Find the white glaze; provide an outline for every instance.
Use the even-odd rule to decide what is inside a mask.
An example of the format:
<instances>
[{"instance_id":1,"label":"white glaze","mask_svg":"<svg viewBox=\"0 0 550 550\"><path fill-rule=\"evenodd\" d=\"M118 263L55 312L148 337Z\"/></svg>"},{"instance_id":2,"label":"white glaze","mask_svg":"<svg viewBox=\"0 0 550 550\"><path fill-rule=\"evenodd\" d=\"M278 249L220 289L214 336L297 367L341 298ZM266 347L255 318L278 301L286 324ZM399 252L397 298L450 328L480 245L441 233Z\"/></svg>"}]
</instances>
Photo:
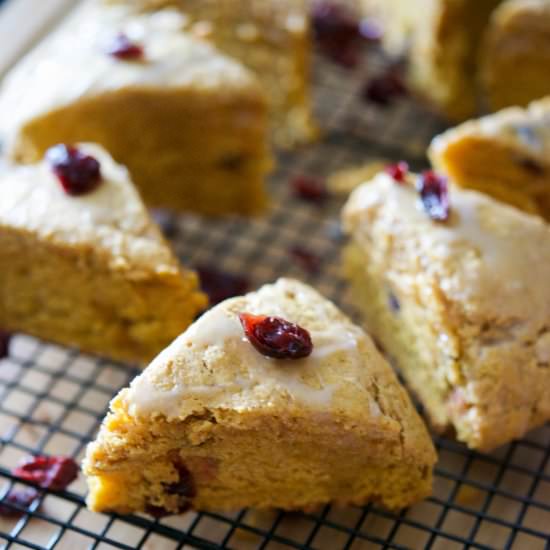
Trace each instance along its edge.
<instances>
[{"instance_id":1,"label":"white glaze","mask_svg":"<svg viewBox=\"0 0 550 550\"><path fill-rule=\"evenodd\" d=\"M265 388L269 390L274 387L288 394L291 399L311 406L325 409L329 407L337 386L327 383L319 375L319 367L327 358L339 353L345 353L348 360L362 362L358 347L358 339L365 336L360 328L342 324L332 327L331 331L310 331L314 351L309 357L298 360L279 360L263 356L253 347L245 336L240 321L236 315L219 306L206 313L198 320L168 348L156 358L148 369L132 383L127 399L130 405L130 412L161 413L170 418L181 414L182 403L196 399L214 398L224 393L235 394L242 391ZM169 389L158 388L149 377L155 370L189 348L193 348L206 356L213 349L229 349L232 355L239 357L248 369L248 378L236 377L230 382L210 386L200 385L187 386L179 383ZM261 313L254 304L254 295L250 295L247 311L257 314ZM270 314L275 315L276 305L272 304ZM381 414L375 406L371 412L375 415ZM285 316L281 310L278 315ZM315 387L310 383L313 378ZM307 375L308 384L304 379Z\"/></svg>"},{"instance_id":2,"label":"white glaze","mask_svg":"<svg viewBox=\"0 0 550 550\"><path fill-rule=\"evenodd\" d=\"M2 189L2 201L0 201L0 222L29 230L33 229L44 233L53 232L65 228L74 229L66 235L70 239L78 240L79 232L87 228L99 230L105 226L136 235L140 235L151 227L147 212L125 169L119 165L99 146L88 144L80 144L79 149L99 160L102 180L98 187L89 193L78 196L71 196L65 192L46 161L30 166L13 166L6 169L0 176L0 185Z\"/></svg>"},{"instance_id":3,"label":"white glaze","mask_svg":"<svg viewBox=\"0 0 550 550\"><path fill-rule=\"evenodd\" d=\"M451 217L444 223L432 221L426 213L415 189L413 177L409 178L408 185L398 185L387 175L381 174L372 182L357 191L354 209L368 208L374 204L384 202L386 207L395 211L397 217L406 218L408 222L431 226L429 231L425 231L422 236L423 241L432 254L442 257L456 255L456 248L463 245L476 251L488 269L482 271L491 276L498 274L510 289L519 289L530 279L529 270L539 261L534 247L523 250L523 262L517 262L517 250L518 244L515 235L506 235L507 226L499 225L494 216L499 213L487 207L491 200L475 192L460 190L451 186L450 191ZM527 258L531 250L533 257Z\"/></svg>"}]
</instances>

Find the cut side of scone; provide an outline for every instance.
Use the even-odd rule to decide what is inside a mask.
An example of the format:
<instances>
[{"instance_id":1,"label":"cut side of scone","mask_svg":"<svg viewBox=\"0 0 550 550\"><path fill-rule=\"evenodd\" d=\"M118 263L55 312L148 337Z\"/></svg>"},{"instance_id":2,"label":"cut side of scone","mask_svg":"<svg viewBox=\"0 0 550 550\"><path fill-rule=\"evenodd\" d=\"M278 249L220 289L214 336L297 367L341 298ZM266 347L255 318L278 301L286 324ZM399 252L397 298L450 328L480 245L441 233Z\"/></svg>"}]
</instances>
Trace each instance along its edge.
<instances>
[{"instance_id":1,"label":"cut side of scone","mask_svg":"<svg viewBox=\"0 0 550 550\"><path fill-rule=\"evenodd\" d=\"M477 109L477 71L479 46L491 12L500 0L359 0L366 14L376 16L384 26L383 46L392 54L399 56L406 54L408 58L408 79L411 87L451 120L463 120L474 115Z\"/></svg>"},{"instance_id":2,"label":"cut side of scone","mask_svg":"<svg viewBox=\"0 0 550 550\"><path fill-rule=\"evenodd\" d=\"M512 107L465 123L449 130L434 138L429 150L430 159L437 169L447 174L458 185L487 193L497 199L550 220L550 98L545 98L530 104L528 108Z\"/></svg>"},{"instance_id":3,"label":"cut side of scone","mask_svg":"<svg viewBox=\"0 0 550 550\"><path fill-rule=\"evenodd\" d=\"M152 10L168 7L178 8L189 20L189 30L212 43L225 54L240 61L256 75L268 96L275 142L278 146L287 147L310 141L316 137L318 132L312 111L311 84L311 41L308 18L309 0L193 0L104 0L109 4L124 4L143 10Z\"/></svg>"},{"instance_id":4,"label":"cut side of scone","mask_svg":"<svg viewBox=\"0 0 550 550\"><path fill-rule=\"evenodd\" d=\"M511 106L526 106L529 102L550 94L550 50L548 46L550 39L550 2L546 0L506 0L492 14L482 47L481 78L490 108L495 110Z\"/></svg>"},{"instance_id":5,"label":"cut side of scone","mask_svg":"<svg viewBox=\"0 0 550 550\"><path fill-rule=\"evenodd\" d=\"M5 134L11 156L21 162L35 162L55 143L95 142L105 147L116 160L127 167L147 204L213 215L229 213L252 214L261 212L266 205L264 179L272 164L269 152L269 127L267 101L254 75L240 63L225 56L206 42L185 32L186 18L173 9L151 14L137 14L124 6L109 7L92 0L75 10L59 29L38 46L8 74L0 90L0 131Z\"/></svg>"},{"instance_id":6,"label":"cut side of scone","mask_svg":"<svg viewBox=\"0 0 550 550\"><path fill-rule=\"evenodd\" d=\"M488 450L522 436L530 429L550 420L550 227L540 219L498 202L486 195L452 186L447 194L443 178L432 173L419 176L411 174L397 182L389 174L381 174L354 191L343 213L343 223L352 240L345 253L345 268L352 283L355 302L364 314L368 330L394 360L411 388L416 392L435 425L443 428L454 426L458 438L472 448Z\"/></svg>"},{"instance_id":7,"label":"cut side of scone","mask_svg":"<svg viewBox=\"0 0 550 550\"><path fill-rule=\"evenodd\" d=\"M83 467L89 483L88 507L95 511L178 513L190 507L208 510L247 507L298 509L329 502L358 504L376 500L391 508L402 508L430 494L435 453L426 428L398 380L369 337L328 301L307 285L293 280L281 279L250 294L225 301L203 315L150 364L148 368L114 399L96 440L89 445Z\"/></svg>"},{"instance_id":8,"label":"cut side of scone","mask_svg":"<svg viewBox=\"0 0 550 550\"><path fill-rule=\"evenodd\" d=\"M147 363L183 330L206 305L206 299L198 289L198 280L195 274L182 268L148 214L125 169L115 163L103 149L95 145L59 146L48 151L48 158L36 165L8 167L0 175L0 324L5 330L25 332L40 338L79 348L84 351L116 359Z\"/></svg>"}]
</instances>

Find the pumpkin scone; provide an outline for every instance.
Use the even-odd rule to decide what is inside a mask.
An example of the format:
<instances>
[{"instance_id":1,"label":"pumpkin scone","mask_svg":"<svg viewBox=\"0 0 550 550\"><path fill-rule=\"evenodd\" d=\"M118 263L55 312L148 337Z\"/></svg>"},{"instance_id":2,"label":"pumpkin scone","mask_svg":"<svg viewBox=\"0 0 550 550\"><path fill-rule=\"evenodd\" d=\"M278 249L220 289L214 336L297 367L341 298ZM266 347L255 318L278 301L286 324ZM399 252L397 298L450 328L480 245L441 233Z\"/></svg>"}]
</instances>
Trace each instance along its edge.
<instances>
[{"instance_id":1,"label":"pumpkin scone","mask_svg":"<svg viewBox=\"0 0 550 550\"><path fill-rule=\"evenodd\" d=\"M182 31L187 22L178 11L166 10L152 14L135 14L124 6L107 7L92 0L76 10L56 32L39 45L8 74L0 90L0 132L5 132L11 156L22 162L36 162L52 144L85 141L99 143L107 149L117 161L127 166L145 201L152 206L161 206L213 215L229 213L252 214L262 211L266 202L263 180L271 165L267 103L254 75L238 62L224 56L210 45Z\"/></svg>"},{"instance_id":2,"label":"pumpkin scone","mask_svg":"<svg viewBox=\"0 0 550 550\"><path fill-rule=\"evenodd\" d=\"M123 3L144 10L153 10L168 6L181 10L189 20L189 29L212 43L224 53L238 60L254 72L269 97L274 138L277 145L287 147L310 141L316 137L318 132L312 112L311 85L311 41L308 16L309 0L103 0L107 3L116 4Z\"/></svg>"},{"instance_id":3,"label":"pumpkin scone","mask_svg":"<svg viewBox=\"0 0 550 550\"><path fill-rule=\"evenodd\" d=\"M96 440L89 445L83 467L89 483L88 506L95 511L178 513L190 507L203 510L228 510L244 507L299 509L332 501L344 504L377 501L391 508L403 508L430 494L435 451L426 429L402 386L367 334L312 288L295 280L281 279L250 294L228 300L209 310L154 360L150 366L113 400Z\"/></svg>"},{"instance_id":4,"label":"pumpkin scone","mask_svg":"<svg viewBox=\"0 0 550 550\"><path fill-rule=\"evenodd\" d=\"M408 59L408 78L412 89L425 98L451 120L463 120L475 114L477 106L477 67L479 46L491 12L500 0L359 0L366 14L379 18L384 28L383 44L392 55L406 55Z\"/></svg>"},{"instance_id":5,"label":"pumpkin scone","mask_svg":"<svg viewBox=\"0 0 550 550\"><path fill-rule=\"evenodd\" d=\"M75 346L84 351L120 360L148 362L185 328L206 305L206 298L199 292L197 275L182 268L148 214L125 169L115 163L105 151L94 145L80 145L73 147L58 145L49 150L45 160L36 165L7 167L0 175L0 325L7 330L24 332L64 345Z\"/></svg>"},{"instance_id":6,"label":"pumpkin scone","mask_svg":"<svg viewBox=\"0 0 550 550\"><path fill-rule=\"evenodd\" d=\"M550 0L508 0L495 10L490 21L482 49L481 78L489 106L493 111L510 106L524 106L534 100L550 94L550 73L548 69L550 62Z\"/></svg>"},{"instance_id":7,"label":"pumpkin scone","mask_svg":"<svg viewBox=\"0 0 550 550\"><path fill-rule=\"evenodd\" d=\"M430 171L418 176L397 171L382 173L353 192L343 212L343 223L352 240L345 253L346 272L352 282L355 300L365 316L368 329L394 359L409 385L417 393L436 427L454 426L458 438L472 448L488 450L522 436L530 429L550 420L550 226L541 219L496 201L486 195L454 186L448 190L444 178Z\"/></svg>"},{"instance_id":8,"label":"pumpkin scone","mask_svg":"<svg viewBox=\"0 0 550 550\"><path fill-rule=\"evenodd\" d=\"M528 108L511 107L494 114L466 122L435 137L429 149L429 156L435 167L448 175L452 181L463 187L471 188L487 193L497 199L550 220L550 97L530 104Z\"/></svg>"}]
</instances>

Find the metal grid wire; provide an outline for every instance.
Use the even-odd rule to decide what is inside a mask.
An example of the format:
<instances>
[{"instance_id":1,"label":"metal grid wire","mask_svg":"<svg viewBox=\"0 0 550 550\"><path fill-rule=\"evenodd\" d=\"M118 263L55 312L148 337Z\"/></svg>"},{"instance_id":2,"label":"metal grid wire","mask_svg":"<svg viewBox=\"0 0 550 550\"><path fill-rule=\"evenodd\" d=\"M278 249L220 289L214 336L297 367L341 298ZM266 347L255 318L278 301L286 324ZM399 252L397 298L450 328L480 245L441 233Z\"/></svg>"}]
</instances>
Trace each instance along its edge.
<instances>
[{"instance_id":1,"label":"metal grid wire","mask_svg":"<svg viewBox=\"0 0 550 550\"><path fill-rule=\"evenodd\" d=\"M194 513L158 520L142 515L126 517L88 513L84 504L85 487L82 476L62 493L45 492L20 519L0 519L0 548L67 549L106 548L159 550L180 548L287 549L399 549L410 548L443 549L473 548L546 549L550 535L550 425L489 455L474 452L446 437L435 437L439 455L432 498L396 515L374 506L338 508L328 506L314 513L261 512L244 510L234 514ZM278 170L269 183L274 205L268 218L255 220L232 219L220 221L204 220L191 216L179 216L173 245L186 265L211 264L229 272L247 274L255 287L283 275L303 278L354 316L345 283L340 279L338 225L337 221L342 199L334 198L321 208L294 198L287 183L292 174L326 175L338 169L377 158L404 158L421 167L426 144L439 127L436 119L411 99L404 99L387 108L365 104L359 94L368 74L380 72L385 60L373 51L359 69L350 72L331 65L319 64L316 77L316 106L326 132L321 142L294 153L280 154ZM9 472L24 455L39 453L66 454L81 460L86 443L92 438L113 394L130 381L138 371L19 335L13 339L9 357L0 362L0 499L20 483ZM319 274L304 271L289 252L295 246L305 247L323 260Z\"/></svg>"}]
</instances>

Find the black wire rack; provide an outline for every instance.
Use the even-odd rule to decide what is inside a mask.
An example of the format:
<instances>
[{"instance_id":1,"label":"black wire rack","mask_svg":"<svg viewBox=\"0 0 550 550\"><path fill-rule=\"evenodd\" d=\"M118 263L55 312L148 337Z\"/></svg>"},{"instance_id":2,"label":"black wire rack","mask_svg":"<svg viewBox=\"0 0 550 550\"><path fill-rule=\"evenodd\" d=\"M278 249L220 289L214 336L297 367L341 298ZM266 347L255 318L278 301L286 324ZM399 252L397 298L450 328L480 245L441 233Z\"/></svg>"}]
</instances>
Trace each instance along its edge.
<instances>
[{"instance_id":1,"label":"black wire rack","mask_svg":"<svg viewBox=\"0 0 550 550\"><path fill-rule=\"evenodd\" d=\"M345 508L326 507L315 512L290 513L243 510L233 514L195 513L155 520L143 515L125 516L93 514L84 507L85 485L82 476L64 492L43 492L19 518L0 518L0 549L132 549L159 550L188 548L261 549L429 549L490 548L539 550L550 547L550 428L549 424L489 455L470 451L450 438L434 436L439 455L432 498L396 515L374 505ZM338 214L344 198L334 197L322 206L305 203L294 197L287 181L294 176L303 174L324 177L333 171L377 159L408 159L415 168L423 166L425 146L441 126L437 119L410 97L384 107L364 101L361 96L366 79L382 70L386 61L372 46L361 67L351 71L319 61L315 72L316 106L325 131L322 141L298 151L279 154L279 167L269 183L274 205L268 217L256 220L230 219L209 221L192 216L175 217L174 248L186 265L210 264L226 272L246 275L254 287L283 275L303 278L355 316L345 282L340 278ZM80 461L88 441L93 437L113 395L137 374L135 369L18 335L12 340L9 356L0 361L0 501L13 489L25 485L9 472L23 456L40 453L69 455ZM315 254L322 266L318 272L297 260L296 248Z\"/></svg>"}]
</instances>

